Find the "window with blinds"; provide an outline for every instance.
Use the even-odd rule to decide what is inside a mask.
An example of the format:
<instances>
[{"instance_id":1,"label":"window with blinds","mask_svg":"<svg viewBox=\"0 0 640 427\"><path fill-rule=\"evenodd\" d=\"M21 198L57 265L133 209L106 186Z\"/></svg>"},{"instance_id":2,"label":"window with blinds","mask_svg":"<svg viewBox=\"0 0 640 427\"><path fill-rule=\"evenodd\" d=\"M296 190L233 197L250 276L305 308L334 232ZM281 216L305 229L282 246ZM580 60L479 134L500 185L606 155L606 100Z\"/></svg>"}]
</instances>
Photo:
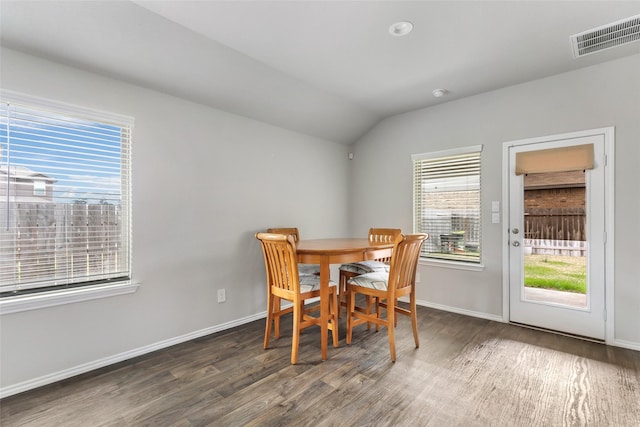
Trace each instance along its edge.
<instances>
[{"instance_id":1,"label":"window with blinds","mask_svg":"<svg viewBox=\"0 0 640 427\"><path fill-rule=\"evenodd\" d=\"M91 110L3 91L0 98L0 296L5 297L64 288L113 283L130 279L130 207L131 131L134 121L128 117Z\"/></svg>"},{"instance_id":2,"label":"window with blinds","mask_svg":"<svg viewBox=\"0 0 640 427\"><path fill-rule=\"evenodd\" d=\"M423 244L421 257L473 263L480 263L481 244L481 158L482 145L460 149L413 155L414 181L414 231L429 233L430 238Z\"/></svg>"}]
</instances>

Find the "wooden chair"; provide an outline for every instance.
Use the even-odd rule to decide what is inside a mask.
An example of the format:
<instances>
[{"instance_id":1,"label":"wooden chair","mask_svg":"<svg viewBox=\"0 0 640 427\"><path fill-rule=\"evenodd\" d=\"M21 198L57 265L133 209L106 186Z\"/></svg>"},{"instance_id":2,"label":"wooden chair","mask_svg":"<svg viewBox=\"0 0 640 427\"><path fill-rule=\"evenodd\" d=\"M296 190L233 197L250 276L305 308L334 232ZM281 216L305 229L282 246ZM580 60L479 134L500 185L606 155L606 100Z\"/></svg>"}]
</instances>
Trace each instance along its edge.
<instances>
[{"instance_id":1,"label":"wooden chair","mask_svg":"<svg viewBox=\"0 0 640 427\"><path fill-rule=\"evenodd\" d=\"M257 233L256 237L261 243L263 251L266 270L268 289L267 297L268 305L264 342L264 349L268 348L272 323L276 324L276 339L279 335L279 317L293 311L293 331L291 361L292 365L297 363L300 332L311 325L320 325L320 318L311 316L304 306L306 300L312 298L320 296L320 284L319 277L309 275L300 277L297 266L297 258L295 241L291 235L268 233ZM337 283L330 282L330 296L331 318L328 326L332 333L334 347L338 347L338 316ZM281 299L292 302L292 307L283 310L280 306ZM278 305L273 304L277 299Z\"/></svg>"},{"instance_id":2,"label":"wooden chair","mask_svg":"<svg viewBox=\"0 0 640 427\"><path fill-rule=\"evenodd\" d=\"M302 281L313 282L313 280L306 277L308 275L320 276L320 266L316 264L300 264L299 262L298 267L299 275ZM300 240L300 235L297 227L281 227L279 228L271 228L267 229L267 233L283 234L292 236L296 245L297 245ZM272 302L275 307L274 312L281 312L283 315L292 310L291 307L281 311L281 302L278 297L274 297ZM277 340L280 335L280 316L274 316L274 335Z\"/></svg>"},{"instance_id":3,"label":"wooden chair","mask_svg":"<svg viewBox=\"0 0 640 427\"><path fill-rule=\"evenodd\" d=\"M351 278L376 271L389 272L390 256L383 258L376 258L372 260L343 264L339 268L340 275L339 277L341 306L347 306L346 297L347 282ZM393 243L397 236L401 234L401 229L389 228L370 228L368 235L368 239L370 243ZM364 312L371 313L372 299L367 296L367 306Z\"/></svg>"},{"instance_id":4,"label":"wooden chair","mask_svg":"<svg viewBox=\"0 0 640 427\"><path fill-rule=\"evenodd\" d=\"M419 348L419 341L417 327L415 286L415 274L422 244L429 236L424 234L399 235L394 242L394 246L389 273L380 271L368 273L349 279L347 287L347 330L346 343L350 344L352 340L353 327L363 323L374 323L378 326L387 326L391 359L394 363L396 359L395 338L396 312L409 316L412 324L415 346ZM355 304L356 294L360 294L377 299L375 314L357 310ZM398 306L397 298L409 295L410 300L409 309ZM380 318L380 307L386 308L387 319Z\"/></svg>"}]
</instances>

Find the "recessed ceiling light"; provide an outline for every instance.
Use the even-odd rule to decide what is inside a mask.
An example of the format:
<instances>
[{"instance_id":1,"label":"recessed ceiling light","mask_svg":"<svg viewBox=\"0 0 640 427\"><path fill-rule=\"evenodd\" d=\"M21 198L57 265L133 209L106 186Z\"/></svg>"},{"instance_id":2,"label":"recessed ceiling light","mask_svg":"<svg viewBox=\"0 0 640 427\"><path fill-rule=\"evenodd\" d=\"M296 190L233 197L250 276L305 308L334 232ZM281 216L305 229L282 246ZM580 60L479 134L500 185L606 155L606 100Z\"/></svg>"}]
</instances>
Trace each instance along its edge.
<instances>
[{"instance_id":1,"label":"recessed ceiling light","mask_svg":"<svg viewBox=\"0 0 640 427\"><path fill-rule=\"evenodd\" d=\"M406 35L411 32L413 28L413 24L410 22L406 21L402 21L392 24L389 28L389 33L394 36L402 36Z\"/></svg>"},{"instance_id":2,"label":"recessed ceiling light","mask_svg":"<svg viewBox=\"0 0 640 427\"><path fill-rule=\"evenodd\" d=\"M448 93L449 92L445 89L436 89L432 91L433 95L433 96L437 97L441 97Z\"/></svg>"}]
</instances>

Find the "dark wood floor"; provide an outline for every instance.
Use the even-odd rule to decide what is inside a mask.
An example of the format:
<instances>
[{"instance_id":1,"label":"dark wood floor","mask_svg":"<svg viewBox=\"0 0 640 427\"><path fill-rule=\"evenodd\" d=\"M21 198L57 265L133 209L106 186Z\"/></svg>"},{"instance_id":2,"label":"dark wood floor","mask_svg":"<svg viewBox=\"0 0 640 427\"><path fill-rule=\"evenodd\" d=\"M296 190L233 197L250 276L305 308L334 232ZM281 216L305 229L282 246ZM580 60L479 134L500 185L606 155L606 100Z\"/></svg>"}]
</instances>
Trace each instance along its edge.
<instances>
[{"instance_id":1,"label":"dark wood floor","mask_svg":"<svg viewBox=\"0 0 640 427\"><path fill-rule=\"evenodd\" d=\"M268 350L262 350L263 320L175 346L54 384L4 399L0 402L1 426L185 426L204 425L237 426L581 426L640 426L640 353L524 328L420 307L419 311L420 349L414 349L409 319L402 317L397 328L398 360L394 365L389 360L386 331L367 331L364 325L355 331L353 345L345 345L343 327L339 349L329 348L329 360L320 362L319 330L315 328L303 332L298 366L290 366L290 321L285 322L284 335Z\"/></svg>"}]
</instances>

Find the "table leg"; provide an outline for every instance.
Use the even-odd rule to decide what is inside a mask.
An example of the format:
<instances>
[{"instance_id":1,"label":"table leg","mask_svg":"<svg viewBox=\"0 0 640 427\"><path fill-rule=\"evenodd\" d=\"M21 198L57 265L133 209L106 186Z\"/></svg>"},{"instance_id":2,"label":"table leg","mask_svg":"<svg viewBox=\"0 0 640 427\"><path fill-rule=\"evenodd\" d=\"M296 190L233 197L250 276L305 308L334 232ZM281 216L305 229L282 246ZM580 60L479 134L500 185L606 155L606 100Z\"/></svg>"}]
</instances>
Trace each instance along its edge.
<instances>
[{"instance_id":1,"label":"table leg","mask_svg":"<svg viewBox=\"0 0 640 427\"><path fill-rule=\"evenodd\" d=\"M327 359L328 324L329 320L329 282L330 278L329 259L328 257L323 257L320 266L320 306L321 328L321 357L323 361Z\"/></svg>"}]
</instances>

